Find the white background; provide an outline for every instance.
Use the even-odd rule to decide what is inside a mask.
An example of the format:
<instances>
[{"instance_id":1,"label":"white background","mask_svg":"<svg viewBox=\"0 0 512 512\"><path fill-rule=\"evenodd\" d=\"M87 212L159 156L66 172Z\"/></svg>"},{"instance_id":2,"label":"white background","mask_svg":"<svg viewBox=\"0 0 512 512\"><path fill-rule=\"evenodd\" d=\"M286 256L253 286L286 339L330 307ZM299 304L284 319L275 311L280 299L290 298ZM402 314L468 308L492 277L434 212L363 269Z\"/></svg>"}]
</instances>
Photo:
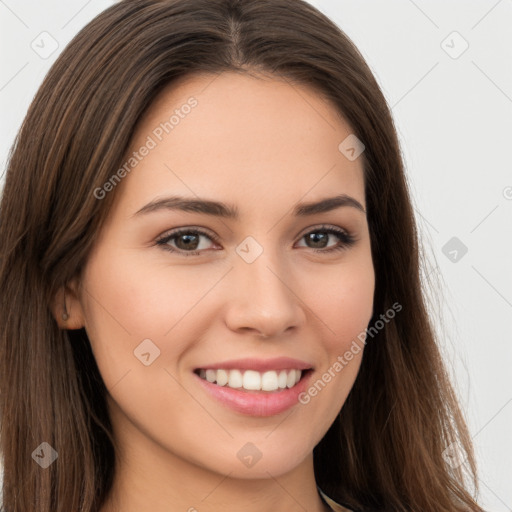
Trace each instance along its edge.
<instances>
[{"instance_id":1,"label":"white background","mask_svg":"<svg viewBox=\"0 0 512 512\"><path fill-rule=\"evenodd\" d=\"M512 0L451 1L401 0L384 1L380 0L310 0L334 20L357 45L375 74L391 107L400 137L421 234L428 259L423 273L438 281L442 292L440 309L431 309L441 336L442 348L457 387L475 445L480 469L481 505L491 512L512 511L512 381L511 376L512 342L512 179L510 151L512 139ZM0 164L3 174L8 152L32 98L53 61L74 35L98 13L111 4L110 0L38 1L0 0ZM45 30L58 42L58 49L45 60L31 48L31 43L42 45L40 35ZM458 238L457 257L450 246L443 248L452 237ZM467 247L467 253L460 257L462 244ZM441 296L434 288L432 296ZM45 47L51 49L49 38Z\"/></svg>"}]
</instances>

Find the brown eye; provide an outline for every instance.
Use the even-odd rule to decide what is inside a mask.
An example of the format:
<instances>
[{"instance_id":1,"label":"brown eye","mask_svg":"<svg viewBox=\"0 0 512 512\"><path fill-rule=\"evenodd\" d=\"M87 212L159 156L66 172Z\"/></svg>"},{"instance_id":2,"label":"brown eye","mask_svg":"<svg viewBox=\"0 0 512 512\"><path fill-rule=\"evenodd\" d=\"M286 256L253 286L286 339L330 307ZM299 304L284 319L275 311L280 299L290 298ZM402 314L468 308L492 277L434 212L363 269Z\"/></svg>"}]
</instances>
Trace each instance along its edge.
<instances>
[{"instance_id":1,"label":"brown eye","mask_svg":"<svg viewBox=\"0 0 512 512\"><path fill-rule=\"evenodd\" d=\"M348 248L354 244L356 240L352 235L341 229L332 226L328 227L321 227L309 232L301 238L306 240L307 247L314 249L317 252L329 252ZM340 240L338 244L328 248L329 241L333 236Z\"/></svg>"},{"instance_id":2,"label":"brown eye","mask_svg":"<svg viewBox=\"0 0 512 512\"><path fill-rule=\"evenodd\" d=\"M205 239L211 242L218 242L218 237L199 229L193 228L182 228L171 232L158 239L156 244L169 252L180 254L186 256L198 256L208 250L208 242L201 242ZM348 248L356 242L356 238L344 230L333 226L322 226L310 231L300 238L306 240L306 247L320 253L327 253ZM338 238L338 244L329 247L329 240Z\"/></svg>"},{"instance_id":3,"label":"brown eye","mask_svg":"<svg viewBox=\"0 0 512 512\"><path fill-rule=\"evenodd\" d=\"M157 241L157 245L171 252L176 252L181 253L187 256L192 255L198 255L202 253L197 251L204 251L209 243L201 243L203 238L213 241L215 237L203 231L195 229L181 229L170 233L161 238Z\"/></svg>"}]
</instances>

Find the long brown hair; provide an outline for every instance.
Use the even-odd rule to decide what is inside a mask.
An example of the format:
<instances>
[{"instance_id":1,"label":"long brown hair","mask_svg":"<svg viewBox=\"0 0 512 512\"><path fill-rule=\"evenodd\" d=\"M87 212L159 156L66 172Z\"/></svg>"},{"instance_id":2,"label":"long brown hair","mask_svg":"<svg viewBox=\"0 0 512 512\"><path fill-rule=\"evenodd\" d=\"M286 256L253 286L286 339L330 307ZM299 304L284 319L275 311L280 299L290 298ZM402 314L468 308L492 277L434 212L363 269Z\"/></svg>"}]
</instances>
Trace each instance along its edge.
<instances>
[{"instance_id":1,"label":"long brown hair","mask_svg":"<svg viewBox=\"0 0 512 512\"><path fill-rule=\"evenodd\" d=\"M269 73L293 83L307 85L332 102L366 148L363 154L366 201L376 282L372 325L397 301L404 309L367 343L358 377L338 417L313 452L317 484L329 496L355 509L406 511L481 511L468 487L478 489L475 464L470 437L438 349L420 281L420 245L395 128L388 105L372 73L354 45L335 24L303 0L123 0L96 17L73 40L55 62L34 99L11 151L0 209L0 252L1 326L0 381L1 449L4 463L3 508L6 512L93 512L102 506L114 480L116 450L105 397L107 392L90 349L85 329L60 330L49 307L58 290L81 272L115 197L115 190L100 201L92 194L118 170L141 116L162 89L190 73ZM45 441L59 453L56 461L43 471L33 460L32 452ZM454 442L466 463L452 465L443 451Z\"/></svg>"}]
</instances>

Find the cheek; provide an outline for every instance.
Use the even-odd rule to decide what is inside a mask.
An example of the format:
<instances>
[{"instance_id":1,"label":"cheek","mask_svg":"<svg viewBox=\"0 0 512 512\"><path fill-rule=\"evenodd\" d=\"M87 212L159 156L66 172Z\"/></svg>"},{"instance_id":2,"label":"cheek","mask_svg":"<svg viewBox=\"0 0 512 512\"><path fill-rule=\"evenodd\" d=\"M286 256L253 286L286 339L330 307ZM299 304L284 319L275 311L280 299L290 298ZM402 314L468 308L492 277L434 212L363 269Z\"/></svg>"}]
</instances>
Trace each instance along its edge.
<instances>
[{"instance_id":1,"label":"cheek","mask_svg":"<svg viewBox=\"0 0 512 512\"><path fill-rule=\"evenodd\" d=\"M334 272L332 267L325 276L317 275L315 281L320 287L317 292L309 295L309 306L315 319L314 324L319 331L315 331L323 356L315 378L299 400L307 407L311 417L319 418L315 428L320 438L330 426L342 408L358 374L364 350L364 336L373 312L374 280L373 265L358 263L338 266Z\"/></svg>"},{"instance_id":2,"label":"cheek","mask_svg":"<svg viewBox=\"0 0 512 512\"><path fill-rule=\"evenodd\" d=\"M127 253L118 253L106 250L90 259L84 278L83 306L86 319L86 328L94 354L106 383L114 382L129 369L138 369L141 365L134 352L144 340L150 339L155 345L152 350L156 353L160 352L157 366L174 364L186 348L187 340L195 339L192 332L199 323L197 320L204 308L202 300L226 272L225 268L210 266L207 270L191 269L186 265L170 267L162 264L161 256L155 263Z\"/></svg>"},{"instance_id":3,"label":"cheek","mask_svg":"<svg viewBox=\"0 0 512 512\"><path fill-rule=\"evenodd\" d=\"M374 291L373 280L369 279L362 279L354 282L343 287L337 297L332 299L330 309L327 303L325 306L326 310L331 314L333 329L336 333L337 343L339 349L344 349L366 329L373 313L373 301Z\"/></svg>"},{"instance_id":4,"label":"cheek","mask_svg":"<svg viewBox=\"0 0 512 512\"><path fill-rule=\"evenodd\" d=\"M309 286L304 281L303 288L303 293L307 300L307 305L314 319L314 323L322 330L322 338L329 353L343 351L348 347L357 336L366 329L373 313L373 305L375 281L374 270L370 257L348 259L344 262L315 271L313 280L309 279Z\"/></svg>"}]
</instances>

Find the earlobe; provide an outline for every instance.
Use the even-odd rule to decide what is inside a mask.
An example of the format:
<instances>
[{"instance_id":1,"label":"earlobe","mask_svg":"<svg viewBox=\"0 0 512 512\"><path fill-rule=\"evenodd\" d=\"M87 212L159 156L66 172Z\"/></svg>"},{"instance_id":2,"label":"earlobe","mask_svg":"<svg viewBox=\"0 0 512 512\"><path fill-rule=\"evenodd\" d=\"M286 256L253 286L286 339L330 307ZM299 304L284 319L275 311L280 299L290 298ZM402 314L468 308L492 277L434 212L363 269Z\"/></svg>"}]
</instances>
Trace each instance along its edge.
<instances>
[{"instance_id":1,"label":"earlobe","mask_svg":"<svg viewBox=\"0 0 512 512\"><path fill-rule=\"evenodd\" d=\"M67 285L62 286L55 295L52 307L52 313L60 328L68 330L80 329L85 325L81 303L80 303L77 291L77 281L73 280Z\"/></svg>"}]
</instances>

